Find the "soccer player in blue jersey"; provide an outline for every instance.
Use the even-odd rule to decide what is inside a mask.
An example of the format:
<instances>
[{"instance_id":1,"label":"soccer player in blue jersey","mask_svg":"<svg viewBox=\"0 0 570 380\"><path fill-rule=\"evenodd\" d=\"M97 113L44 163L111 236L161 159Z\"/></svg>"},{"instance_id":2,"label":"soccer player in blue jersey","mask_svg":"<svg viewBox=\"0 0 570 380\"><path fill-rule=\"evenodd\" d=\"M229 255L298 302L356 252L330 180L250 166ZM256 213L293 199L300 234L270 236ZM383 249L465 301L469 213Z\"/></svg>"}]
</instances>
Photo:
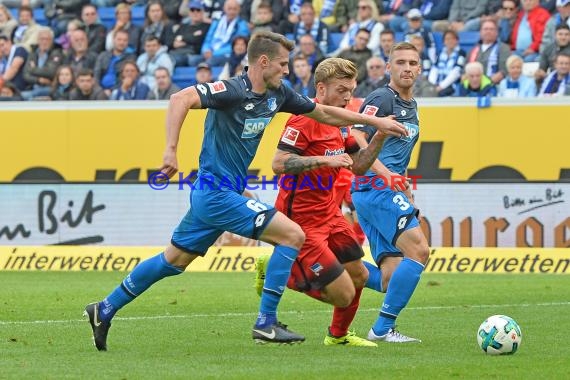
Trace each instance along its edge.
<instances>
[{"instance_id":1,"label":"soccer player in blue jersey","mask_svg":"<svg viewBox=\"0 0 570 380\"><path fill-rule=\"evenodd\" d=\"M368 339L373 340L400 343L421 341L399 333L395 327L396 319L411 297L417 285L429 255L428 243L419 225L418 217L419 211L415 207L407 180L399 180L406 175L412 150L419 137L419 121L416 102L412 95L413 83L421 74L421 63L419 53L413 45L404 42L393 46L387 67L391 78L388 86L376 90L368 95L361 107L360 112L381 117L392 115L406 127L409 135L402 137L387 136L377 160L364 177L357 177L353 182L352 197L361 227L369 239L372 256L377 266L369 263L365 263L370 274L366 286L386 294L379 317L368 333ZM353 133L363 147L377 131L368 125L353 129Z\"/></svg>"},{"instance_id":2,"label":"soccer player in blue jersey","mask_svg":"<svg viewBox=\"0 0 570 380\"><path fill-rule=\"evenodd\" d=\"M274 207L243 196L248 167L253 159L265 129L277 112L304 114L323 123L340 126L355 124L368 124L387 134L399 136L407 135L406 129L394 119L364 115L339 108L315 103L282 84L281 79L288 74L289 53L295 45L281 35L269 32L262 32L253 36L248 47L249 68L241 75L228 80L196 85L185 89L171 96L166 119L166 133L167 141L161 172L170 177L178 172L177 148L182 125L190 109L208 108L205 124L205 132L199 162L199 171L190 196L190 209L176 228L165 251L142 262L103 300L86 306L85 313L89 318L97 350L107 350L107 336L114 314L149 288L154 283L166 277L180 274L196 258L205 255L208 249L223 232L227 231L273 244L275 248L268 265L258 317L252 331L253 340L262 343L294 343L304 341L304 337L286 328L277 318L277 307L289 277L292 265L305 239L302 229Z\"/></svg>"}]
</instances>

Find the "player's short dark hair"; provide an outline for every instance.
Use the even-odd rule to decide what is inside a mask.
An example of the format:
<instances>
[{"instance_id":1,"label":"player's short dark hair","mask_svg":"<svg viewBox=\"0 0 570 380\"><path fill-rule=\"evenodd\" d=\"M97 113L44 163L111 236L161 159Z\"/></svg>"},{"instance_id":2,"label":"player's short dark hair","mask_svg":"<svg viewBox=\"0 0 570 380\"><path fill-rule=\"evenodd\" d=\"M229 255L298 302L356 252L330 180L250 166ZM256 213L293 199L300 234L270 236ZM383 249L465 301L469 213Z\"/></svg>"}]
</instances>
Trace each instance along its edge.
<instances>
[{"instance_id":1,"label":"player's short dark hair","mask_svg":"<svg viewBox=\"0 0 570 380\"><path fill-rule=\"evenodd\" d=\"M267 31L262 31L253 35L248 45L247 55L249 63L254 63L261 55L266 55L271 59L277 56L279 51L279 47L282 46L290 52L294 49L294 42L288 39L283 35Z\"/></svg>"},{"instance_id":2,"label":"player's short dark hair","mask_svg":"<svg viewBox=\"0 0 570 380\"><path fill-rule=\"evenodd\" d=\"M395 51L406 50L412 50L419 54L419 53L416 47L412 44L408 42L401 42L393 45L390 51L389 58L390 56L390 61L392 60L393 54Z\"/></svg>"}]
</instances>

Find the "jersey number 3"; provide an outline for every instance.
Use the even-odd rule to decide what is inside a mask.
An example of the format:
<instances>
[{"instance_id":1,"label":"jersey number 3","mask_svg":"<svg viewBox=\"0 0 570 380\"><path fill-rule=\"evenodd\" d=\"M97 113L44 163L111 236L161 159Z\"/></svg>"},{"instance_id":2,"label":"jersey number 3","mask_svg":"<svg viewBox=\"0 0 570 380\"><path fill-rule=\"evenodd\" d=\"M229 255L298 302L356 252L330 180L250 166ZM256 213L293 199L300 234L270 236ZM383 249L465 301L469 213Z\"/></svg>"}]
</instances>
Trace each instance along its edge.
<instances>
[{"instance_id":1,"label":"jersey number 3","mask_svg":"<svg viewBox=\"0 0 570 380\"><path fill-rule=\"evenodd\" d=\"M403 211L407 210L410 206L411 205L407 202L406 201L402 195L398 194L393 197L393 202L398 205L401 210Z\"/></svg>"}]
</instances>

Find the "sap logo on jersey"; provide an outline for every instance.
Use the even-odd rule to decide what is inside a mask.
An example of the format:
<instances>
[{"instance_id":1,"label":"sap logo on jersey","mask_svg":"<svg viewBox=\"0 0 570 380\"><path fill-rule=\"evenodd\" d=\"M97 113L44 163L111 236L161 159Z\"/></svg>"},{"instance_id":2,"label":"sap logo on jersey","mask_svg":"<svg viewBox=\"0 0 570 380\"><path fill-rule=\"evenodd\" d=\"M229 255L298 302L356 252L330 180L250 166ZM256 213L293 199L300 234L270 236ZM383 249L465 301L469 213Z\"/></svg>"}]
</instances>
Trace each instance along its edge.
<instances>
[{"instance_id":1,"label":"sap logo on jersey","mask_svg":"<svg viewBox=\"0 0 570 380\"><path fill-rule=\"evenodd\" d=\"M252 119L246 119L245 121L244 128L242 133L241 138L254 138L264 130L270 122L272 118L256 118Z\"/></svg>"},{"instance_id":2,"label":"sap logo on jersey","mask_svg":"<svg viewBox=\"0 0 570 380\"><path fill-rule=\"evenodd\" d=\"M417 135L418 135L419 131L419 126L407 122L403 122L404 127L405 127L408 132L408 136L404 136L400 138L400 139L412 142Z\"/></svg>"}]
</instances>

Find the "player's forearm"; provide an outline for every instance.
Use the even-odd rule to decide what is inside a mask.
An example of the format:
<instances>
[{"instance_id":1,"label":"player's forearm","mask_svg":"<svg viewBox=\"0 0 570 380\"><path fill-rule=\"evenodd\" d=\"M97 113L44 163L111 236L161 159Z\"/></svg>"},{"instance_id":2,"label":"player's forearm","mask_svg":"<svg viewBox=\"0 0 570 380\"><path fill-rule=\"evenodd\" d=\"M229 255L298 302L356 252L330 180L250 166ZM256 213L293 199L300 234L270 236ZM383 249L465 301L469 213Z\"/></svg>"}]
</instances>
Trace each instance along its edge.
<instances>
[{"instance_id":1,"label":"player's forearm","mask_svg":"<svg viewBox=\"0 0 570 380\"><path fill-rule=\"evenodd\" d=\"M368 124L369 118L364 115L338 107L328 106L318 104L317 106L310 116L322 123L340 127L355 124Z\"/></svg>"},{"instance_id":2,"label":"player's forearm","mask_svg":"<svg viewBox=\"0 0 570 380\"><path fill-rule=\"evenodd\" d=\"M369 169L379 175L385 175L388 169L381 163L379 159L377 159L379 150L374 157L371 164L368 166L367 170ZM367 149L369 145L363 132L359 131L353 129L352 134L358 143L361 149ZM353 172L358 175L364 174L362 173L355 173L353 165ZM384 139L382 139L382 145Z\"/></svg>"},{"instance_id":3,"label":"player's forearm","mask_svg":"<svg viewBox=\"0 0 570 380\"><path fill-rule=\"evenodd\" d=\"M284 155L281 159L277 159L273 161L273 169L276 174L298 174L303 172L312 170L325 165L325 160L320 156L311 156L307 157L291 154L289 155Z\"/></svg>"},{"instance_id":4,"label":"player's forearm","mask_svg":"<svg viewBox=\"0 0 570 380\"><path fill-rule=\"evenodd\" d=\"M352 170L356 175L361 175L365 173L374 163L377 159L379 153L382 148L385 139L385 135L378 133L376 133L373 137L370 142L366 147L362 148L352 156L353 161Z\"/></svg>"}]
</instances>

